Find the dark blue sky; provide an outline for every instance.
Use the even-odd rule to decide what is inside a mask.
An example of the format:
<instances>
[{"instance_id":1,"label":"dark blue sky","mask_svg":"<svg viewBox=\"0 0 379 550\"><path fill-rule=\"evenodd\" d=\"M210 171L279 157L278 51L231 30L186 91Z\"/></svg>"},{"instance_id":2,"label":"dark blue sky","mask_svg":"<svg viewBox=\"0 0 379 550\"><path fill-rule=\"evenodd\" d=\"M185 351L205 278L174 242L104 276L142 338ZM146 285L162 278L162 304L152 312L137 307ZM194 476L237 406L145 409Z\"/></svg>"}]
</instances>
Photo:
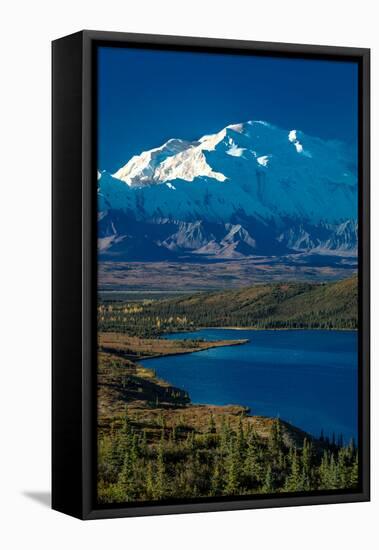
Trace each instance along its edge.
<instances>
[{"instance_id":1,"label":"dark blue sky","mask_svg":"<svg viewBox=\"0 0 379 550\"><path fill-rule=\"evenodd\" d=\"M358 73L356 63L232 55L101 47L98 54L98 100L99 145L98 158L99 168L113 172L128 161L132 155L160 145L169 138L196 139L207 133L214 133L229 124L251 120L265 120L285 129L299 129L311 135L354 142L357 134L357 93Z\"/></svg>"}]
</instances>

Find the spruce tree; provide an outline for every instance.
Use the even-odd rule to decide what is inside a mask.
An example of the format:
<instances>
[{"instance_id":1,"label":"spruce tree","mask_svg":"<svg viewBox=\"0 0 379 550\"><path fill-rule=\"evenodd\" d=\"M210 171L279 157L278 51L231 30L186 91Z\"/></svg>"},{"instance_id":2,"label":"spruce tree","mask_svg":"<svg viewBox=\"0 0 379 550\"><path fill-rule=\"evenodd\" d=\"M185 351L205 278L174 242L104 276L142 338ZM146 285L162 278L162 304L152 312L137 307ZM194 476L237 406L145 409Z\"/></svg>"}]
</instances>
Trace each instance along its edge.
<instances>
[{"instance_id":1,"label":"spruce tree","mask_svg":"<svg viewBox=\"0 0 379 550\"><path fill-rule=\"evenodd\" d=\"M239 468L238 459L235 441L233 437L230 442L229 447L229 451L227 459L227 472L225 492L228 495L233 495L238 493L239 485Z\"/></svg>"},{"instance_id":2,"label":"spruce tree","mask_svg":"<svg viewBox=\"0 0 379 550\"><path fill-rule=\"evenodd\" d=\"M212 413L210 413L208 427L207 431L212 434L216 433L216 427L214 418Z\"/></svg>"},{"instance_id":3,"label":"spruce tree","mask_svg":"<svg viewBox=\"0 0 379 550\"><path fill-rule=\"evenodd\" d=\"M156 493L155 488L153 466L151 461L149 461L146 468L146 480L145 484L146 488L146 497L149 501L150 500L154 499Z\"/></svg>"},{"instance_id":4,"label":"spruce tree","mask_svg":"<svg viewBox=\"0 0 379 550\"><path fill-rule=\"evenodd\" d=\"M328 489L335 489L339 488L339 477L338 466L336 463L335 458L333 453L332 453L330 458L329 465L329 485Z\"/></svg>"},{"instance_id":5,"label":"spruce tree","mask_svg":"<svg viewBox=\"0 0 379 550\"><path fill-rule=\"evenodd\" d=\"M285 491L298 491L302 489L301 478L301 474L300 463L296 447L291 450L291 454L290 473L287 477L285 485Z\"/></svg>"},{"instance_id":6,"label":"spruce tree","mask_svg":"<svg viewBox=\"0 0 379 550\"><path fill-rule=\"evenodd\" d=\"M303 490L310 490L312 482L311 475L312 477L312 448L310 444L305 437L303 444L301 460L302 473L301 484Z\"/></svg>"},{"instance_id":7,"label":"spruce tree","mask_svg":"<svg viewBox=\"0 0 379 550\"><path fill-rule=\"evenodd\" d=\"M274 487L272 471L272 469L270 463L267 468L266 473L265 480L262 488L262 492L267 493L271 493L274 491Z\"/></svg>"},{"instance_id":8,"label":"spruce tree","mask_svg":"<svg viewBox=\"0 0 379 550\"><path fill-rule=\"evenodd\" d=\"M350 487L358 487L359 479L359 462L358 453L357 451L353 462L353 463L350 476Z\"/></svg>"},{"instance_id":9,"label":"spruce tree","mask_svg":"<svg viewBox=\"0 0 379 550\"><path fill-rule=\"evenodd\" d=\"M222 472L220 460L218 456L216 455L214 462L212 475L211 482L211 496L217 496L222 494L223 490L223 485Z\"/></svg>"},{"instance_id":10,"label":"spruce tree","mask_svg":"<svg viewBox=\"0 0 379 550\"><path fill-rule=\"evenodd\" d=\"M124 500L127 502L132 500L135 498L134 475L134 464L133 462L131 448L126 448L123 463L119 477L118 484L123 501Z\"/></svg>"},{"instance_id":11,"label":"spruce tree","mask_svg":"<svg viewBox=\"0 0 379 550\"><path fill-rule=\"evenodd\" d=\"M162 432L157 454L157 468L156 472L155 493L155 499L161 499L165 497L166 491L166 472L164 458L164 431L162 428Z\"/></svg>"},{"instance_id":12,"label":"spruce tree","mask_svg":"<svg viewBox=\"0 0 379 550\"><path fill-rule=\"evenodd\" d=\"M239 422L237 432L237 439L236 444L238 456L238 458L241 463L244 459L245 455L245 438L242 419L242 415L240 415L239 418Z\"/></svg>"},{"instance_id":13,"label":"spruce tree","mask_svg":"<svg viewBox=\"0 0 379 550\"><path fill-rule=\"evenodd\" d=\"M269 445L272 452L276 455L283 447L283 441L282 426L279 418L276 418L271 426L269 440Z\"/></svg>"},{"instance_id":14,"label":"spruce tree","mask_svg":"<svg viewBox=\"0 0 379 550\"><path fill-rule=\"evenodd\" d=\"M338 488L345 488L348 482L349 473L347 470L347 458L345 449L343 447L339 449L337 456L336 467L338 473L337 480Z\"/></svg>"},{"instance_id":15,"label":"spruce tree","mask_svg":"<svg viewBox=\"0 0 379 550\"><path fill-rule=\"evenodd\" d=\"M188 432L186 444L188 451L189 449L190 454L193 454L195 450L195 435L194 431Z\"/></svg>"},{"instance_id":16,"label":"spruce tree","mask_svg":"<svg viewBox=\"0 0 379 550\"><path fill-rule=\"evenodd\" d=\"M258 440L256 434L253 432L251 432L247 441L247 445L245 458L243 466L243 472L245 477L250 485L255 485L259 478L258 452Z\"/></svg>"},{"instance_id":17,"label":"spruce tree","mask_svg":"<svg viewBox=\"0 0 379 550\"><path fill-rule=\"evenodd\" d=\"M146 429L143 430L142 439L140 445L140 447L141 453L143 457L147 457L148 453L147 434L147 433Z\"/></svg>"},{"instance_id":18,"label":"spruce tree","mask_svg":"<svg viewBox=\"0 0 379 550\"><path fill-rule=\"evenodd\" d=\"M131 447L130 451L131 453L131 460L133 464L136 464L138 460L140 452L139 447L139 438L137 434L138 433L133 433L131 437Z\"/></svg>"},{"instance_id":19,"label":"spruce tree","mask_svg":"<svg viewBox=\"0 0 379 550\"><path fill-rule=\"evenodd\" d=\"M319 488L322 489L326 489L330 488L330 474L329 457L329 453L325 450L318 470L319 476Z\"/></svg>"},{"instance_id":20,"label":"spruce tree","mask_svg":"<svg viewBox=\"0 0 379 550\"><path fill-rule=\"evenodd\" d=\"M220 438L220 450L223 456L227 456L228 453L231 434L230 433L230 428L227 424L223 415L221 423Z\"/></svg>"}]
</instances>

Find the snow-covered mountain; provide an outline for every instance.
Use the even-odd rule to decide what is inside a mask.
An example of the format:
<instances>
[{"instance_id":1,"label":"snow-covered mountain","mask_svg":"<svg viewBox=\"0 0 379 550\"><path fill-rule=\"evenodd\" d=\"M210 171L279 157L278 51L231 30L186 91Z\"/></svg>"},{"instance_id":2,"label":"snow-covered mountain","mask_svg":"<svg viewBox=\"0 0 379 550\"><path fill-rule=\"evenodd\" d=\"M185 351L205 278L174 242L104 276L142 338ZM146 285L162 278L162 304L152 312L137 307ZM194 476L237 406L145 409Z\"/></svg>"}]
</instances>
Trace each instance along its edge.
<instances>
[{"instance_id":1,"label":"snow-covered mountain","mask_svg":"<svg viewBox=\"0 0 379 550\"><path fill-rule=\"evenodd\" d=\"M203 259L226 258L239 258L254 255L288 254L295 252L315 252L319 254L355 255L357 246L357 170L355 154L347 145L336 141L327 141L308 136L297 130L284 130L262 121L250 121L245 123L230 125L215 134L203 136L197 141L171 139L161 146L134 156L114 174L98 173L99 246L102 257L132 259L136 256L150 258L172 258L185 255Z\"/></svg>"}]
</instances>

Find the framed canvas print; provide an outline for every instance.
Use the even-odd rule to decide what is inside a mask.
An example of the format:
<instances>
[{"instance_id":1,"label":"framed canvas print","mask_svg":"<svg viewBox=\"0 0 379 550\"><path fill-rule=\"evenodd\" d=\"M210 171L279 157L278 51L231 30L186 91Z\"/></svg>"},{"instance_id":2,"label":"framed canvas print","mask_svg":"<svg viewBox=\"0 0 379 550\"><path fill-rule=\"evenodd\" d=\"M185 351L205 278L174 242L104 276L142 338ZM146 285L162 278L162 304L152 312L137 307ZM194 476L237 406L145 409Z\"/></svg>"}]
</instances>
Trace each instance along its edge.
<instances>
[{"instance_id":1,"label":"framed canvas print","mask_svg":"<svg viewBox=\"0 0 379 550\"><path fill-rule=\"evenodd\" d=\"M360 501L369 500L369 50L362 49L85 31L53 41L53 508L83 519Z\"/></svg>"}]
</instances>

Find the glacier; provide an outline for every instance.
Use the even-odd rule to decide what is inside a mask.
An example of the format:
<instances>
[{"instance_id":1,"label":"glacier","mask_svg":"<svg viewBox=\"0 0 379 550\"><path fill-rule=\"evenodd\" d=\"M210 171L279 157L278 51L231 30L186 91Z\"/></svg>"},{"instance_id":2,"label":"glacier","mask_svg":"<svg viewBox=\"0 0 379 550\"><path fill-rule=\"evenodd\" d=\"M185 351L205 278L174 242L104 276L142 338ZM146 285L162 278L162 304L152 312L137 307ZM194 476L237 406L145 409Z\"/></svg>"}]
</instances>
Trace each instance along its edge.
<instances>
[{"instance_id":1,"label":"glacier","mask_svg":"<svg viewBox=\"0 0 379 550\"><path fill-rule=\"evenodd\" d=\"M262 120L228 125L215 134L205 135L194 141L171 139L158 147L134 156L114 173L98 171L97 181L99 230L99 250L102 258L119 258L132 260L138 247L146 247L146 257L165 259L182 258L195 256L203 261L217 259L234 259L258 255L278 255L304 252L324 255L357 256L358 187L357 154L353 147L337 140L326 140L308 135L297 129L282 129Z\"/></svg>"}]
</instances>

